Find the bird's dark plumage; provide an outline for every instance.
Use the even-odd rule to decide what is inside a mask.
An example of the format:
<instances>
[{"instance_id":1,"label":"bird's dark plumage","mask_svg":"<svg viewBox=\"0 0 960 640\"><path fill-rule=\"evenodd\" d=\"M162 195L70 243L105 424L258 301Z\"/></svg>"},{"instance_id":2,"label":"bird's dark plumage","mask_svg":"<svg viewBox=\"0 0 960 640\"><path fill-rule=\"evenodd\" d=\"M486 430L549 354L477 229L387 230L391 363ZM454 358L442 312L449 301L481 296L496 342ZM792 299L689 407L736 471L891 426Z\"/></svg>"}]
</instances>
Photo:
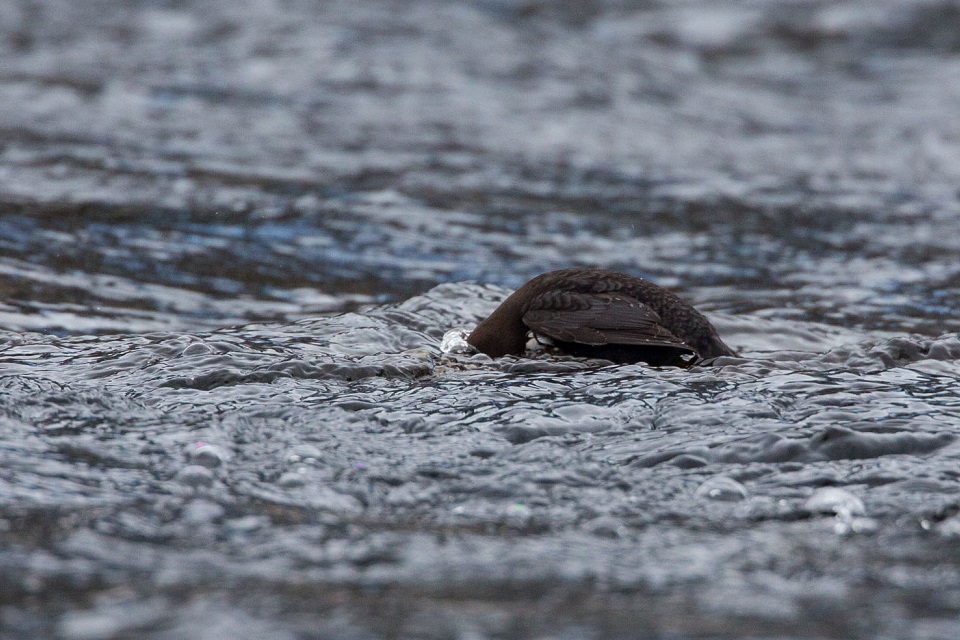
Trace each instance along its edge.
<instances>
[{"instance_id":1,"label":"bird's dark plumage","mask_svg":"<svg viewBox=\"0 0 960 640\"><path fill-rule=\"evenodd\" d=\"M480 351L492 357L523 353L529 332L550 338L556 346L572 355L603 358L618 362L646 362L652 365L687 366L696 360L736 354L720 338L711 323L690 305L671 292L638 277L602 269L566 269L543 274L527 282L510 296L468 336L467 341Z\"/></svg>"}]
</instances>

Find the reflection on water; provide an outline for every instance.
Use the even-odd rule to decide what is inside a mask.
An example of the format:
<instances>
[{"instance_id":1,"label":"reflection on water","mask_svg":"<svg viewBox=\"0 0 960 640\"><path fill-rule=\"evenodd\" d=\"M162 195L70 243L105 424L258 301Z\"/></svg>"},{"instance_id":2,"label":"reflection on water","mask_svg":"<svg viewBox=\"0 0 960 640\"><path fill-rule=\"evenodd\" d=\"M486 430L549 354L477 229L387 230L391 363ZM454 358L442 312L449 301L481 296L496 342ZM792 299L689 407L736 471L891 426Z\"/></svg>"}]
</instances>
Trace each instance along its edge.
<instances>
[{"instance_id":1,"label":"reflection on water","mask_svg":"<svg viewBox=\"0 0 960 640\"><path fill-rule=\"evenodd\" d=\"M960 185L960 63L954 6L949 2L803 3L512 2L156 3L46 0L0 4L0 636L80 638L677 637L955 638L960 632L958 424ZM601 266L641 274L675 289L708 314L728 344L746 356L688 370L625 366L540 353L497 360L440 345L449 330L470 328L515 287L540 272L568 266Z\"/></svg>"}]
</instances>

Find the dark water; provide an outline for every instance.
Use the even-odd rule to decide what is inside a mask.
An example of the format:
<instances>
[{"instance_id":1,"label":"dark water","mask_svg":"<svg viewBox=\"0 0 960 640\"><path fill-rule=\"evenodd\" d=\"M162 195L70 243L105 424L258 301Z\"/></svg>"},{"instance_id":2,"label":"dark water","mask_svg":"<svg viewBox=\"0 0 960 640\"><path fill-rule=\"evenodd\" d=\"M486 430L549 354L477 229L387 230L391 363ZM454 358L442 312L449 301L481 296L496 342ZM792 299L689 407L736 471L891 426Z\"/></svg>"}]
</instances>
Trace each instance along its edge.
<instances>
[{"instance_id":1,"label":"dark water","mask_svg":"<svg viewBox=\"0 0 960 640\"><path fill-rule=\"evenodd\" d=\"M946 0L859 2L391 2L11 0L0 7L0 637L69 639L400 638L832 638L949 639L960 637L960 84L960 9ZM742 358L690 370L619 366L547 355L499 360L440 350L445 333L475 324L514 287L541 271L577 265L618 268L672 287L703 309Z\"/></svg>"}]
</instances>

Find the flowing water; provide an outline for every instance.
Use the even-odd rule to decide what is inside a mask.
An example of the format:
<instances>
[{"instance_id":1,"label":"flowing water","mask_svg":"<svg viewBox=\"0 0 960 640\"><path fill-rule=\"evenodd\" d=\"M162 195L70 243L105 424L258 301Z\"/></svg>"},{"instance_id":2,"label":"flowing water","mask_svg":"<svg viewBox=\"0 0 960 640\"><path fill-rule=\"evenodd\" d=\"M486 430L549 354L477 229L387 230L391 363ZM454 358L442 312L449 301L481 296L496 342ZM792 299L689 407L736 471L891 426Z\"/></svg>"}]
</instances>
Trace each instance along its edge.
<instances>
[{"instance_id":1,"label":"flowing water","mask_svg":"<svg viewBox=\"0 0 960 640\"><path fill-rule=\"evenodd\" d=\"M960 637L960 64L959 10L949 1L521 1L7 0L0 13L0 637L69 639L404 638L831 638L950 639ZM473 326L516 286L544 270L597 265L646 276L693 301L743 356L688 370L603 363L547 354L499 359L440 348L446 333Z\"/></svg>"}]
</instances>

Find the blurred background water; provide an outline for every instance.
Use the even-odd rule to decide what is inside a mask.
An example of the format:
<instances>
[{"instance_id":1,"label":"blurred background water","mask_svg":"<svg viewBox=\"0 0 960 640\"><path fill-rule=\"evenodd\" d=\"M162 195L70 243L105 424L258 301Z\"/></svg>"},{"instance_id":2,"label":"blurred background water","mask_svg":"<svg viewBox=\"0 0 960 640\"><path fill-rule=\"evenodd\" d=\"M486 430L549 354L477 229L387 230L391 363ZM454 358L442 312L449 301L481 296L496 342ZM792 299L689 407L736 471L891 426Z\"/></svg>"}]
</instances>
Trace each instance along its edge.
<instances>
[{"instance_id":1,"label":"blurred background water","mask_svg":"<svg viewBox=\"0 0 960 640\"><path fill-rule=\"evenodd\" d=\"M8 0L0 6L0 634L12 638L960 638L960 396L960 261L960 8L952 1L441 1ZM746 359L687 371L549 357L490 359L440 352L444 333L476 324L512 289L539 272L571 266L605 266L648 277L693 301Z\"/></svg>"}]
</instances>

